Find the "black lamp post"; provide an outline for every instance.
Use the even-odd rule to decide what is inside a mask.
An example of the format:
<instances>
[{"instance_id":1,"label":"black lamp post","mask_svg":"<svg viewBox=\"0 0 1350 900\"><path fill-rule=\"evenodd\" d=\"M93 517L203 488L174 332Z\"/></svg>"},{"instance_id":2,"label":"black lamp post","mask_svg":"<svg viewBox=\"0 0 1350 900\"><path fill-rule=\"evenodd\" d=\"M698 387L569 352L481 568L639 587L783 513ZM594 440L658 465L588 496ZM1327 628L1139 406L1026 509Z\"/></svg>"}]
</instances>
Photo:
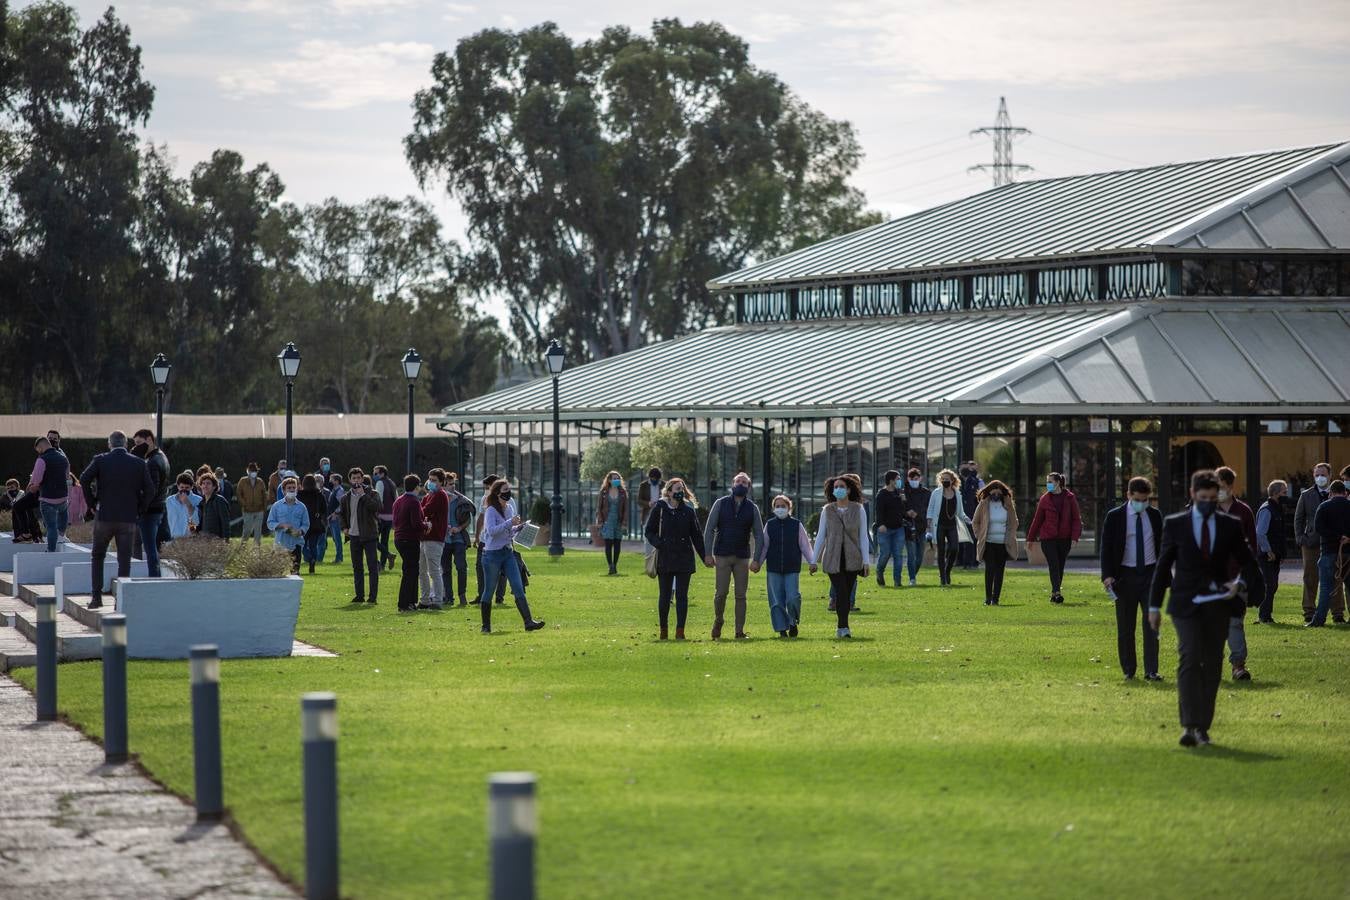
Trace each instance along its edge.
<instances>
[{"instance_id":1,"label":"black lamp post","mask_svg":"<svg viewBox=\"0 0 1350 900\"><path fill-rule=\"evenodd\" d=\"M559 378L565 362L565 352L557 340L551 340L545 356L553 385L553 494L551 504L549 556L561 556L564 552L562 536L563 504L561 494L561 468Z\"/></svg>"},{"instance_id":2,"label":"black lamp post","mask_svg":"<svg viewBox=\"0 0 1350 900\"><path fill-rule=\"evenodd\" d=\"M155 432L156 446L162 445L163 403L167 383L172 366L161 352L156 357L150 366L150 370L156 393L156 427Z\"/></svg>"},{"instance_id":3,"label":"black lamp post","mask_svg":"<svg viewBox=\"0 0 1350 900\"><path fill-rule=\"evenodd\" d=\"M415 461L414 456L414 386L422 365L422 359L415 348L409 348L402 359L403 370L408 382L408 433L405 474L410 474L414 472Z\"/></svg>"},{"instance_id":4,"label":"black lamp post","mask_svg":"<svg viewBox=\"0 0 1350 900\"><path fill-rule=\"evenodd\" d=\"M301 355L293 342L289 342L277 356L283 380L285 380L286 396L285 431L285 456L288 467L295 469L295 460L293 454L293 429L292 425L294 380L297 376L301 361Z\"/></svg>"}]
</instances>

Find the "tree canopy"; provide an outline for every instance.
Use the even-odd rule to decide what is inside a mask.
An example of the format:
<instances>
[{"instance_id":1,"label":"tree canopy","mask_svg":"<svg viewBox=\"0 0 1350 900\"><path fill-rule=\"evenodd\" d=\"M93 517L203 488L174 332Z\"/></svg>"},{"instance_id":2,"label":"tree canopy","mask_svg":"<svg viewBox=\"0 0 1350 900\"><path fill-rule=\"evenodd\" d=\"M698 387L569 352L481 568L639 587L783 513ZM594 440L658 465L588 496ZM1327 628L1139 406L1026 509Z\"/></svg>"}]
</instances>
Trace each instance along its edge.
<instances>
[{"instance_id":1,"label":"tree canopy","mask_svg":"<svg viewBox=\"0 0 1350 900\"><path fill-rule=\"evenodd\" d=\"M704 287L709 278L758 259L879 220L847 180L862 156L852 127L810 108L775 77L751 64L747 43L718 24L661 19L647 36L613 26L594 39L576 43L550 23L514 32L490 28L460 41L453 52L435 56L432 85L416 94L414 128L405 141L406 155L422 183L440 181L467 212L469 245L464 273L476 288L507 297L514 333L531 356L555 335L582 359L608 356L729 318L730 311Z\"/></svg>"}]
</instances>

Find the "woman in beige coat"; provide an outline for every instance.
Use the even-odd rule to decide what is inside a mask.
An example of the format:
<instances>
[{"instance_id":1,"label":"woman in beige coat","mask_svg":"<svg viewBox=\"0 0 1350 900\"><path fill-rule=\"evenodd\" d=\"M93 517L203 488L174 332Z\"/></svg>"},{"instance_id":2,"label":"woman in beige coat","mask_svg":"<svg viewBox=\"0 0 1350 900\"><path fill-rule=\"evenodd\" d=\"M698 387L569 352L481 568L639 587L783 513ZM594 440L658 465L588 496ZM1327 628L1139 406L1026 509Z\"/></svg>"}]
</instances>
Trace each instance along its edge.
<instances>
[{"instance_id":1,"label":"woman in beige coat","mask_svg":"<svg viewBox=\"0 0 1350 900\"><path fill-rule=\"evenodd\" d=\"M1017 536L1018 520L1012 493L1004 483L993 479L978 494L978 505L972 520L973 535L977 544L977 558L984 562L985 576L986 606L999 605L1005 567L1008 560L1015 560L1020 556Z\"/></svg>"}]
</instances>

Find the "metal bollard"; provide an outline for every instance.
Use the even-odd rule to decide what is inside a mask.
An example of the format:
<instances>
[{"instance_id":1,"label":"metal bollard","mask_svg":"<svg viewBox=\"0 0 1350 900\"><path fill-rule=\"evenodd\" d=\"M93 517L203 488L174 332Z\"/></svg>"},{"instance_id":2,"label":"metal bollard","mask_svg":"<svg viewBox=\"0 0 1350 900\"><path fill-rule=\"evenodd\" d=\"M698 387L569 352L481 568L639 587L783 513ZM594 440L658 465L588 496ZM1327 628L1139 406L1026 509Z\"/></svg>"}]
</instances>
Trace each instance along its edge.
<instances>
[{"instance_id":1,"label":"metal bollard","mask_svg":"<svg viewBox=\"0 0 1350 900\"><path fill-rule=\"evenodd\" d=\"M222 762L219 693L220 665L217 646L212 644L190 646L190 664L196 808L198 822L219 820L223 814Z\"/></svg>"},{"instance_id":2,"label":"metal bollard","mask_svg":"<svg viewBox=\"0 0 1350 900\"><path fill-rule=\"evenodd\" d=\"M310 900L336 900L339 896L339 839L337 785L337 726L336 695L330 692L315 692L302 695L302 714L303 780L306 859L306 897Z\"/></svg>"},{"instance_id":3,"label":"metal bollard","mask_svg":"<svg viewBox=\"0 0 1350 900\"><path fill-rule=\"evenodd\" d=\"M36 634L37 640L36 693L38 721L54 721L57 715L57 645L55 597L41 597L36 600Z\"/></svg>"},{"instance_id":4,"label":"metal bollard","mask_svg":"<svg viewBox=\"0 0 1350 900\"><path fill-rule=\"evenodd\" d=\"M489 778L489 826L491 847L490 876L491 881L490 896L495 900L533 900L535 895L534 862L535 841L538 829L535 795L536 775L526 772L493 773Z\"/></svg>"},{"instance_id":5,"label":"metal bollard","mask_svg":"<svg viewBox=\"0 0 1350 900\"><path fill-rule=\"evenodd\" d=\"M113 613L101 617L104 720L105 763L122 763L128 759L127 649L127 623L125 614Z\"/></svg>"}]
</instances>

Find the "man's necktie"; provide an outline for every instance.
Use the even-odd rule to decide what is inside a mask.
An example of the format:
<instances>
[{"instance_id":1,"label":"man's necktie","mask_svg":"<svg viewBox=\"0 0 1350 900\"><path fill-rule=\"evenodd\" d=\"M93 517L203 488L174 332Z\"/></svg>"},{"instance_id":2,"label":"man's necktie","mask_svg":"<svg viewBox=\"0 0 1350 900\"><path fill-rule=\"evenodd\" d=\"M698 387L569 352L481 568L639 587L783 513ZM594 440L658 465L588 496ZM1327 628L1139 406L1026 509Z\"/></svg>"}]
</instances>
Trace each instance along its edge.
<instances>
[{"instance_id":1,"label":"man's necktie","mask_svg":"<svg viewBox=\"0 0 1350 900\"><path fill-rule=\"evenodd\" d=\"M1136 513L1136 520L1135 548L1136 562L1136 566L1140 568L1144 567L1146 563L1145 552L1145 542L1142 525L1143 513Z\"/></svg>"},{"instance_id":2,"label":"man's necktie","mask_svg":"<svg viewBox=\"0 0 1350 900\"><path fill-rule=\"evenodd\" d=\"M1201 539L1200 548L1203 560L1209 560L1211 555L1211 544L1210 531L1207 517L1202 517L1201 532Z\"/></svg>"}]
</instances>

